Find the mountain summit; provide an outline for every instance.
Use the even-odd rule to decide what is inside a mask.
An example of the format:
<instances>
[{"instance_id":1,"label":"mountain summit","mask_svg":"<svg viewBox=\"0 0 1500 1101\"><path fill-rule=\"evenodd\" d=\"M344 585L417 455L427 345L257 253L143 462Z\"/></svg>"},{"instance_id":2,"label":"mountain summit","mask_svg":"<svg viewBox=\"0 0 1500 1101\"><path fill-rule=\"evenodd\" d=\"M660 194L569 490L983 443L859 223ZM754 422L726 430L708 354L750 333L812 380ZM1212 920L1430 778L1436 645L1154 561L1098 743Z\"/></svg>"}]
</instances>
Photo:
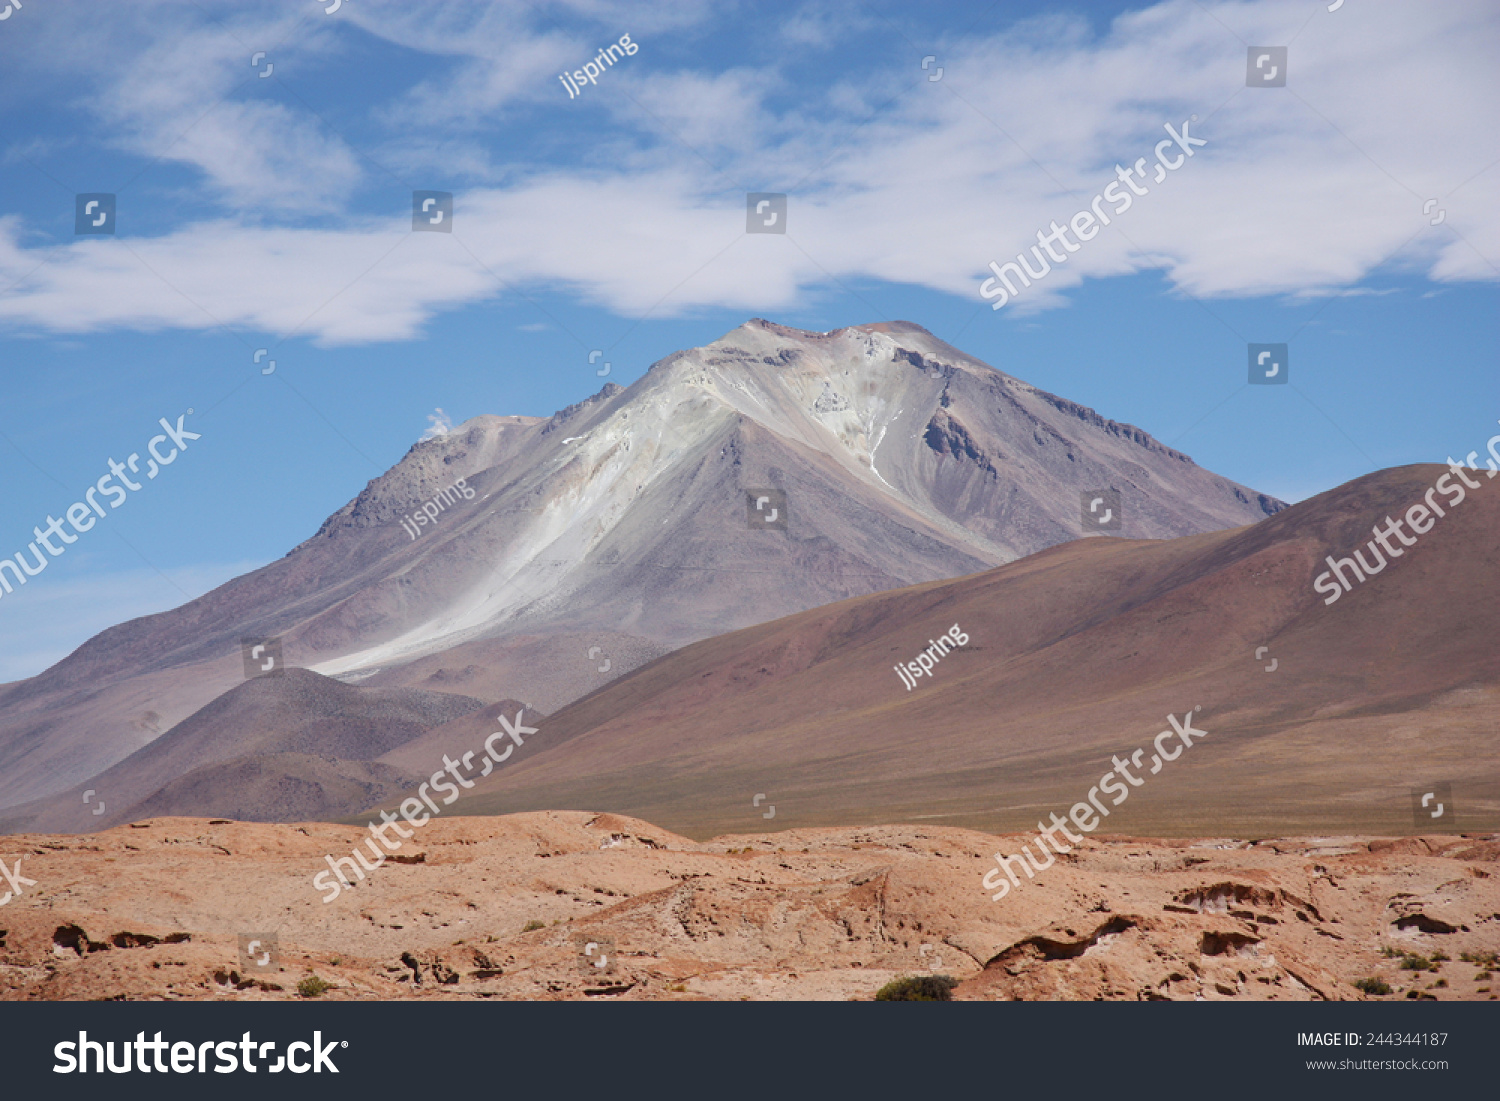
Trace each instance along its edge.
<instances>
[{"instance_id":1,"label":"mountain summit","mask_svg":"<svg viewBox=\"0 0 1500 1101\"><path fill-rule=\"evenodd\" d=\"M484 415L418 445L284 558L179 608L105 631L48 671L0 691L0 806L66 789L112 765L243 679L240 639L279 637L286 661L357 685L446 690L489 702L512 697L549 712L677 646L842 599L981 571L1082 535L1080 498L1085 491L1110 491L1114 535L1159 539L1243 525L1279 511L1284 504L1210 473L1145 433L998 371L905 321L807 333L756 318L707 346L666 356L627 389L612 385L549 418Z\"/></svg>"},{"instance_id":2,"label":"mountain summit","mask_svg":"<svg viewBox=\"0 0 1500 1101\"><path fill-rule=\"evenodd\" d=\"M664 358L627 390L612 387L544 422L479 418L447 437L424 444L327 523L301 551L317 556L371 527L381 527L447 477L460 473L479 494L412 546L395 548L403 566L312 619L303 636L318 635L318 671L335 675L401 662L504 631L611 628L672 646L850 595L969 573L1079 536L1080 492L1113 488L1124 503L1123 535L1162 538L1240 525L1276 512L1283 504L1217 477L1133 426L1119 424L981 364L910 323L864 326L818 334L753 320L710 345ZM750 490L768 490L761 517L750 517ZM757 531L773 507L786 513Z\"/></svg>"}]
</instances>

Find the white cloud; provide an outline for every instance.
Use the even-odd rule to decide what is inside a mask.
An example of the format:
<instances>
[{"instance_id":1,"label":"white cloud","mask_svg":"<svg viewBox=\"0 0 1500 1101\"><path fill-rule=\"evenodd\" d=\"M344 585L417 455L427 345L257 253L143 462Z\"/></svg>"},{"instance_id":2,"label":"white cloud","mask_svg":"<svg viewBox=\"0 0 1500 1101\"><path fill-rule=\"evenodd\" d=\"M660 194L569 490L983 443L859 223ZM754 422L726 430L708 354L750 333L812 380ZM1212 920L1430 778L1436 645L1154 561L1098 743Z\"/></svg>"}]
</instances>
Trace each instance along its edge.
<instances>
[{"instance_id":1,"label":"white cloud","mask_svg":"<svg viewBox=\"0 0 1500 1101\"><path fill-rule=\"evenodd\" d=\"M1197 297L1343 293L1385 261L1443 282L1500 277L1500 122L1495 114L1500 19L1479 1L1433 6L1367 2L1331 14L1298 0L1214 4L1169 0L1095 35L1083 21L1052 16L989 38L963 38L935 48L945 73L932 83L912 68L814 89L795 111L770 108L784 81L776 69L707 73L642 63L650 43L611 79L630 96L601 97L620 133L582 169L507 164L507 182L457 194L453 234L410 235L404 210L383 218L346 216L324 228L260 225L241 215L186 225L165 236L23 248L24 227L14 218L0 222L0 281L17 281L43 259L50 261L0 303L0 318L16 331L201 328L220 322L281 334L298 327L326 344L412 338L435 313L506 293L495 276L516 287L563 286L620 314L679 314L708 306L771 312L834 280L869 278L916 284L974 299L988 260L1012 257L1055 219L1062 224L1113 179L1115 162L1130 164L1194 113L1193 134L1211 143L1015 303L1014 311L1057 305L1082 280L1158 268L1178 288ZM346 149L311 122L258 103L225 110L176 147L234 202L312 207L322 191L357 174ZM387 35L412 32L408 45L466 58L449 73L415 86L383 109L388 124L460 92L487 110L515 101L535 81L550 80L564 37L531 33L548 51L520 70L501 72L478 55L517 28L517 17L437 23L373 4ZM389 140L417 160L453 141L469 172L492 180L507 154L477 144L474 112L458 112L446 131L439 112L423 148ZM789 190L789 236L744 236L743 190ZM1287 89L1245 89L1245 45L1292 41ZM136 118L158 101L176 113L196 80L160 70L114 109ZM1438 198L1446 220L1435 228L1421 212L1425 199ZM125 246L194 301L164 287ZM691 23L702 9L684 4L671 17ZM631 99L650 109L678 136L666 135Z\"/></svg>"},{"instance_id":2,"label":"white cloud","mask_svg":"<svg viewBox=\"0 0 1500 1101\"><path fill-rule=\"evenodd\" d=\"M91 140L147 158L191 166L202 173L209 194L234 210L330 211L357 182L362 171L355 153L298 102L280 77L297 73L303 80L335 47L329 28L294 8L244 10L205 20L203 11L171 3L147 2L116 6L105 15L96 9L57 10L39 22L37 44L23 64L71 85L78 106L92 116ZM252 56L266 54L254 68Z\"/></svg>"},{"instance_id":3,"label":"white cloud","mask_svg":"<svg viewBox=\"0 0 1500 1101\"><path fill-rule=\"evenodd\" d=\"M733 150L739 157L752 160L763 153L768 138L777 132L776 120L768 114L762 102L783 83L775 73L740 68L710 75L693 72L660 74L620 81L625 96L612 96L608 102L618 123L657 133L665 125L664 142L686 145L685 154L704 154L715 164L724 159L719 150ZM636 75L623 72L609 74L612 79Z\"/></svg>"},{"instance_id":4,"label":"white cloud","mask_svg":"<svg viewBox=\"0 0 1500 1101\"><path fill-rule=\"evenodd\" d=\"M708 0L655 0L648 4L594 0L574 0L556 6L588 21L592 29L566 29L529 3L415 5L399 2L361 3L353 19L365 30L399 46L448 60L446 69L411 88L380 114L392 126L448 132L491 122L497 112L514 105L540 102L560 104L567 98L557 74L574 70L627 33L638 46L644 36L682 31L704 21L712 11Z\"/></svg>"},{"instance_id":5,"label":"white cloud","mask_svg":"<svg viewBox=\"0 0 1500 1101\"><path fill-rule=\"evenodd\" d=\"M864 16L857 6L846 4L836 5L820 1L802 4L796 11L777 20L776 33L782 41L795 46L831 47L848 38L858 29L871 25L874 21Z\"/></svg>"}]
</instances>

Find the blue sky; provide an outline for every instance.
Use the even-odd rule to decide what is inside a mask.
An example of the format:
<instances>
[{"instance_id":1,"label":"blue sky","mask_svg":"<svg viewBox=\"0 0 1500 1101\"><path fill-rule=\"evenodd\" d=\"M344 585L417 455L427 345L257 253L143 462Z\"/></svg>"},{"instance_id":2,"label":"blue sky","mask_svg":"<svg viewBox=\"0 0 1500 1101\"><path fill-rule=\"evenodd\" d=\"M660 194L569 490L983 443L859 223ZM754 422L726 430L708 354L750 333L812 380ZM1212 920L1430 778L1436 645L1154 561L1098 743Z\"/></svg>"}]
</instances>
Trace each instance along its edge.
<instances>
[{"instance_id":1,"label":"blue sky","mask_svg":"<svg viewBox=\"0 0 1500 1101\"><path fill-rule=\"evenodd\" d=\"M1481 450L1500 414L1495 293L1500 274L1500 17L1489 4L1321 3L995 4L449 3L291 0L281 3L145 2L110 6L28 0L0 25L0 553L18 551L109 469L181 416L202 438L17 592L0 597L0 681L34 674L107 625L171 606L286 552L403 455L441 409L454 425L479 413L549 414L612 381L627 385L663 355L712 340L755 315L815 331L892 318L914 321L1000 369L1146 430L1218 473L1294 501L1378 468ZM1011 259L1054 220L1062 223L1190 117L1202 148L1055 270L996 311L979 295L989 262ZM1289 386L1247 386L1247 343L1290 343ZM454 192L453 233L411 233L412 190ZM745 234L746 192L788 193L787 234ZM626 34L637 47L571 100L559 79ZM75 195L116 194L116 234L75 236ZM1287 87L1247 88L1247 47L1287 46Z\"/></svg>"}]
</instances>

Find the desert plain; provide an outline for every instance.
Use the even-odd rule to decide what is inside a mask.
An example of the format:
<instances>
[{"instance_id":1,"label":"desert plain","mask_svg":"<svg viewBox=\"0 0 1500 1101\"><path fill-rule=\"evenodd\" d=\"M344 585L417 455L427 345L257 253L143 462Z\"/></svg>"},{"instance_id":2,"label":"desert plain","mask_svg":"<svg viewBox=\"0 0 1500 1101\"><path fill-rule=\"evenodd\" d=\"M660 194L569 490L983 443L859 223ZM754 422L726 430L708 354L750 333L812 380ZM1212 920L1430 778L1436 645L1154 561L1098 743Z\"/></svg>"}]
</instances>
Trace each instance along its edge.
<instances>
[{"instance_id":1,"label":"desert plain","mask_svg":"<svg viewBox=\"0 0 1500 1101\"><path fill-rule=\"evenodd\" d=\"M352 826L157 818L86 835L8 836L0 856L31 883L0 908L0 998L15 1000L529 999L534 1000L868 1000L893 979L924 975L951 976L954 1000L1496 1000L1500 984L1489 963L1500 948L1500 835L1230 839L1156 839L1093 835L997 903L981 885L996 852L1016 852L1026 839L942 826L891 825L723 835L700 843L632 818L583 811L433 819L356 885L326 903L311 879L369 834ZM256 961L244 956L246 938L260 941Z\"/></svg>"}]
</instances>

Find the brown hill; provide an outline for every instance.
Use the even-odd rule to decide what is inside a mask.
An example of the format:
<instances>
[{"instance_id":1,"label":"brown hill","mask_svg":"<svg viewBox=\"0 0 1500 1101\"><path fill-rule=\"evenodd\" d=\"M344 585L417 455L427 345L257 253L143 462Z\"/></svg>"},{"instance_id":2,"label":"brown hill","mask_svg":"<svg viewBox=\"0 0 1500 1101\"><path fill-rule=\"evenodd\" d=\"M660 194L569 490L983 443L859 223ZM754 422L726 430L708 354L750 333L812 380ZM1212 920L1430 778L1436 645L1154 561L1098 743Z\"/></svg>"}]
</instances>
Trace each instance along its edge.
<instances>
[{"instance_id":1,"label":"brown hill","mask_svg":"<svg viewBox=\"0 0 1500 1101\"><path fill-rule=\"evenodd\" d=\"M465 813L594 807L646 817L693 837L751 825L772 805L778 826L924 821L1009 831L1028 828L1049 809L1068 813L1112 767L1112 756L1146 748L1135 768L1149 772L1152 741L1174 715L1209 733L1115 810L1107 828L1140 834L1265 836L1305 831L1404 832L1413 828L1411 790L1451 781L1450 824L1491 829L1500 821L1500 758L1494 751L1500 704L1500 654L1493 642L1500 619L1500 488L1486 479L1399 558L1330 605L1313 587L1328 555L1343 558L1371 539L1371 527L1421 501L1444 468L1414 465L1370 475L1244 528L1160 542L1101 538L1076 541L978 575L850 600L695 644L646 666L552 716L517 756L465 799ZM894 670L955 624L969 637L909 691Z\"/></svg>"},{"instance_id":2,"label":"brown hill","mask_svg":"<svg viewBox=\"0 0 1500 1101\"><path fill-rule=\"evenodd\" d=\"M121 821L138 821L161 816L219 817L248 822L285 822L341 818L377 802L398 799L421 779L383 763L295 753L275 753L240 757L196 769L174 779L147 798L126 809L118 816Z\"/></svg>"},{"instance_id":3,"label":"brown hill","mask_svg":"<svg viewBox=\"0 0 1500 1101\"><path fill-rule=\"evenodd\" d=\"M515 725L517 714L525 713L520 725L534 726L545 717L544 713L519 701L508 699L461 716L434 728L380 756L378 762L421 777L430 776L433 771L441 767L445 755L458 760L471 750L482 755L485 739L493 732L501 728L498 717L503 716ZM367 803L350 809L350 814L372 804Z\"/></svg>"},{"instance_id":4,"label":"brown hill","mask_svg":"<svg viewBox=\"0 0 1500 1101\"><path fill-rule=\"evenodd\" d=\"M347 814L398 789L399 770L365 764L435 728L483 707L479 699L409 688L357 688L303 669L289 669L284 674L248 680L213 701L134 754L70 791L6 812L8 829L85 830L115 825L142 814L174 812L237 817L263 821L318 817L322 813ZM318 775L336 782L333 789L293 797L287 793L317 782ZM270 800L264 808L256 808L251 793L264 792ZM317 758L338 758L341 763L309 764ZM364 784L375 799L358 802ZM276 769L289 761L294 768L283 777Z\"/></svg>"}]
</instances>

